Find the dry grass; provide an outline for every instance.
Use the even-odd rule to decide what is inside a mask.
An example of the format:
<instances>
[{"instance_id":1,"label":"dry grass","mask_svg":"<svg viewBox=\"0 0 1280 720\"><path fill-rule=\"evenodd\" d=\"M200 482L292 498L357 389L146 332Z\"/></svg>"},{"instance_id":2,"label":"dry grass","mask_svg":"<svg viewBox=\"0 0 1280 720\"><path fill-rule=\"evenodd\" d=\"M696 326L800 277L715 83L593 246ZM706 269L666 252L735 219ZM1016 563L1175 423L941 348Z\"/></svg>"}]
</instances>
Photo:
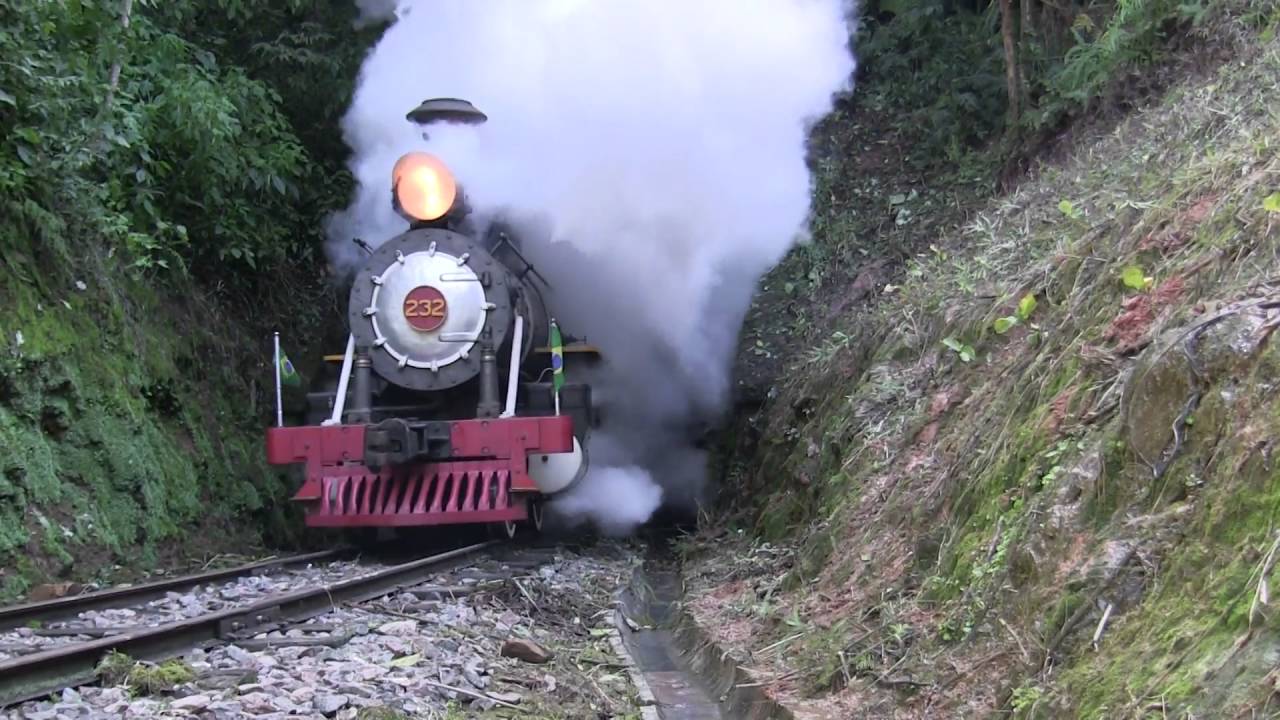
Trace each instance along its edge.
<instances>
[{"instance_id":1,"label":"dry grass","mask_svg":"<svg viewBox=\"0 0 1280 720\"><path fill-rule=\"evenodd\" d=\"M768 497L761 523L786 509L813 522L784 535L796 562L789 570L751 554L749 541L736 541L689 564L697 613L744 657L763 653L776 693L815 713L843 711L862 717L980 716L1000 712L1065 714L1131 699L1116 695L1130 673L1130 649L1146 664L1162 659L1157 650L1107 642L1146 622L1151 637L1160 634L1159 609L1143 610L1165 564L1220 551L1178 544L1190 522L1208 522L1223 510L1208 502L1153 515L1153 503L1197 502L1194 482L1170 494L1148 489L1151 476L1124 451L1115 411L1137 354L1163 332L1204 318L1227 303L1280 288L1280 214L1263 211L1261 199L1280 188L1280 116L1272 99L1280 95L1280 41L1258 43L1215 73L1190 80L1109 132L1081 143L1069 161L1039 169L1037 179L975 211L961 230L938 237L869 308L851 309L833 324L846 338L797 364L764 413L766 442L747 485ZM1077 635L1094 633L1102 595L1122 606L1107 624L1099 655L1078 651ZM991 325L1028 292L1040 301L1027 324L1000 336ZM1149 695L1184 671L1172 655L1173 670L1148 679L1118 717L1141 716ZM1221 474L1216 448L1190 447L1224 483L1257 461L1253 450ZM1154 280L1146 292L1125 288L1122 271L1132 264ZM967 363L940 342L949 337L974 346L976 357ZM725 583L755 602L735 603L714 590ZM1251 685L1222 696L1246 708ZM1199 568L1232 565L1231 551ZM1250 427L1250 405L1229 421ZM725 556L751 567L722 566ZM1085 461L1100 457L1095 476ZM1214 635L1199 629L1194 644Z\"/></svg>"}]
</instances>

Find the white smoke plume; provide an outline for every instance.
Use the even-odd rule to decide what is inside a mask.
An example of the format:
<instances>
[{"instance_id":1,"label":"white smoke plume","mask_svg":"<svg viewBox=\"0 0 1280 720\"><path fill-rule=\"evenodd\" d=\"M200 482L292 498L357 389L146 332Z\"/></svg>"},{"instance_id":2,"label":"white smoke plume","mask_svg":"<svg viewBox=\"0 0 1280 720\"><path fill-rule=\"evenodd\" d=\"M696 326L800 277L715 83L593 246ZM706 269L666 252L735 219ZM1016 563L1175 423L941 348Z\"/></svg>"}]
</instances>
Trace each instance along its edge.
<instances>
[{"instance_id":1,"label":"white smoke plume","mask_svg":"<svg viewBox=\"0 0 1280 720\"><path fill-rule=\"evenodd\" d=\"M803 235L812 185L804 160L807 125L827 112L835 95L849 89L855 65L849 45L850 0L400 0L395 19L365 62L344 127L359 188L351 206L330 222L330 257L340 268L359 261L352 236L376 245L408 228L390 207L390 171L397 158L412 149L436 153L453 169L476 211L527 219L523 250L555 288L548 302L567 333L598 344L608 360L602 369L587 374L568 357L569 380L589 379L607 417L589 449L593 469L586 481L554 506L565 516L592 519L605 531L625 532L650 516L663 488L668 501L698 501L706 462L687 437L688 427L715 417L727 405L731 361L743 317L758 279ZM429 139L404 114L429 97L465 97L489 116L481 126L429 126ZM389 18L389 0L358 0L365 12Z\"/></svg>"},{"instance_id":2,"label":"white smoke plume","mask_svg":"<svg viewBox=\"0 0 1280 720\"><path fill-rule=\"evenodd\" d=\"M651 478L648 471L636 466L614 467L605 466L594 470L591 482L586 482L555 502L556 512L569 517L591 517L601 532L610 535L625 535L647 520L657 508L662 498L662 490Z\"/></svg>"}]
</instances>

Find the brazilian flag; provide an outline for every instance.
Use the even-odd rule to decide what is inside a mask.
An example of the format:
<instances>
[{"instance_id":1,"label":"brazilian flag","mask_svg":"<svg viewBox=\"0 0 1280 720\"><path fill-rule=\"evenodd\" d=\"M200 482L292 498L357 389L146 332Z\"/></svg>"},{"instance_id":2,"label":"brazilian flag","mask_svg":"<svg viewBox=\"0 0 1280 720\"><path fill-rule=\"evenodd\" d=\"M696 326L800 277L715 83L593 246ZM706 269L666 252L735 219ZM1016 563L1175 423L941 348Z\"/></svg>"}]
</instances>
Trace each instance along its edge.
<instances>
[{"instance_id":1,"label":"brazilian flag","mask_svg":"<svg viewBox=\"0 0 1280 720\"><path fill-rule=\"evenodd\" d=\"M296 386L301 384L301 379L290 360L282 349L280 353L279 364L281 382L287 385Z\"/></svg>"},{"instance_id":2,"label":"brazilian flag","mask_svg":"<svg viewBox=\"0 0 1280 720\"><path fill-rule=\"evenodd\" d=\"M550 323L549 342L551 353L551 363L553 371L553 387L558 394L564 384L564 364L563 345L560 331L557 323L553 318Z\"/></svg>"}]
</instances>

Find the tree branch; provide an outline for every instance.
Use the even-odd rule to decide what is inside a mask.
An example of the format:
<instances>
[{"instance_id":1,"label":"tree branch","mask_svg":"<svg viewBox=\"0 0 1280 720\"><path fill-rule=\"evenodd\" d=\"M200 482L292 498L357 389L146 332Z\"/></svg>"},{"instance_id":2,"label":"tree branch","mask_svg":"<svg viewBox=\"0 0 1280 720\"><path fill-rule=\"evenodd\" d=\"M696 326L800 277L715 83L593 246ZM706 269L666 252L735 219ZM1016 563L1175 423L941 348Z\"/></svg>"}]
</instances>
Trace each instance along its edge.
<instances>
[{"instance_id":1,"label":"tree branch","mask_svg":"<svg viewBox=\"0 0 1280 720\"><path fill-rule=\"evenodd\" d=\"M110 70L109 85L104 106L104 111L110 110L115 93L118 87L122 64L119 55ZM122 10L121 19L122 37L127 34L130 24L133 0L122 0Z\"/></svg>"}]
</instances>

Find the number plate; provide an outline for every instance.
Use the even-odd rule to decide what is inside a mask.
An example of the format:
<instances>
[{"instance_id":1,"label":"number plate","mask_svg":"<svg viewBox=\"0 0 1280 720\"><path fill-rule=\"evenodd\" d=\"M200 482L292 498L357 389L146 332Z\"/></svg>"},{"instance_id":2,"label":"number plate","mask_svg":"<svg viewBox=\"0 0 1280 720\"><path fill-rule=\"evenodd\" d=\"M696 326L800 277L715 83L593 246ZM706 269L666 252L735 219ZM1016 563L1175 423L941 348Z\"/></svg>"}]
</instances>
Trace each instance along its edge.
<instances>
[{"instance_id":1,"label":"number plate","mask_svg":"<svg viewBox=\"0 0 1280 720\"><path fill-rule=\"evenodd\" d=\"M434 331L444 324L447 312L447 306L445 298L439 290L431 286L424 285L412 289L406 296L403 308L404 315L410 326L419 331L426 332Z\"/></svg>"}]
</instances>

